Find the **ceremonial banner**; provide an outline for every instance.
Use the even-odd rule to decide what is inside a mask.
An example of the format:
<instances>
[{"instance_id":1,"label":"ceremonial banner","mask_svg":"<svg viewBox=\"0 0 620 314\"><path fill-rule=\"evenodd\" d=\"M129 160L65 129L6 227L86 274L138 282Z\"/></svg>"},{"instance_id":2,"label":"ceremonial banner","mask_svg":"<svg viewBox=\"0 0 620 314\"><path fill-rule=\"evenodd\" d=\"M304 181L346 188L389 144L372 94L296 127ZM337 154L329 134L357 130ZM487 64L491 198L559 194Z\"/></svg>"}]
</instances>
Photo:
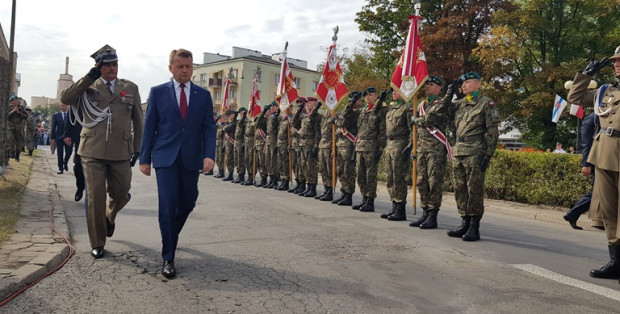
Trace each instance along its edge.
<instances>
[{"instance_id":1,"label":"ceremonial banner","mask_svg":"<svg viewBox=\"0 0 620 314\"><path fill-rule=\"evenodd\" d=\"M250 100L250 106L249 104L251 116L252 118L260 114L261 110L261 105L259 92L257 86L257 79L256 77L253 81L253 85Z\"/></svg>"},{"instance_id":2,"label":"ceremonial banner","mask_svg":"<svg viewBox=\"0 0 620 314\"><path fill-rule=\"evenodd\" d=\"M229 90L229 86L231 82L231 80L230 79L226 79L225 84L223 95L223 100L221 106L222 113L225 114L227 110L228 111L230 107L228 102Z\"/></svg>"},{"instance_id":3,"label":"ceremonial banner","mask_svg":"<svg viewBox=\"0 0 620 314\"><path fill-rule=\"evenodd\" d=\"M579 118L579 119L583 119L584 114L583 109L583 107L579 105L571 104L570 113L570 114Z\"/></svg>"},{"instance_id":4,"label":"ceremonial banner","mask_svg":"<svg viewBox=\"0 0 620 314\"><path fill-rule=\"evenodd\" d=\"M295 85L294 78L288 64L286 54L286 50L282 58L281 65L280 78L275 99L278 103L281 110L285 110L288 106L293 104L298 97L297 89Z\"/></svg>"},{"instance_id":5,"label":"ceremonial banner","mask_svg":"<svg viewBox=\"0 0 620 314\"><path fill-rule=\"evenodd\" d=\"M347 89L344 81L343 74L337 59L336 48L336 43L330 46L325 65L316 93L317 98L325 105L330 112L334 111L339 103L344 100L347 93Z\"/></svg>"},{"instance_id":6,"label":"ceremonial banner","mask_svg":"<svg viewBox=\"0 0 620 314\"><path fill-rule=\"evenodd\" d=\"M558 123L560 117L567 104L567 101L563 99L563 98L556 94L553 111L552 116L552 122L557 123Z\"/></svg>"},{"instance_id":7,"label":"ceremonial banner","mask_svg":"<svg viewBox=\"0 0 620 314\"><path fill-rule=\"evenodd\" d=\"M406 45L402 55L393 73L391 85L395 91L399 93L406 102L409 102L413 96L418 90L424 84L428 77L428 70L423 50L418 31L418 21L422 18L418 15L413 15L409 17L410 26L406 41Z\"/></svg>"}]
</instances>

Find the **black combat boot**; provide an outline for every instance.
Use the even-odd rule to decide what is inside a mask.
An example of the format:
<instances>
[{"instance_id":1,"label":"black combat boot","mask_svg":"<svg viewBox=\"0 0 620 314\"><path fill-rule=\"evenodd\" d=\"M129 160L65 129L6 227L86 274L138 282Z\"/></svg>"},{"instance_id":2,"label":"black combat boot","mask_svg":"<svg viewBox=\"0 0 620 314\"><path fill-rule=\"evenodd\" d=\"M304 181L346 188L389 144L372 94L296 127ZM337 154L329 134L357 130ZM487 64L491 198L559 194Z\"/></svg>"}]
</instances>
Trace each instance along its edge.
<instances>
[{"instance_id":1,"label":"black combat boot","mask_svg":"<svg viewBox=\"0 0 620 314\"><path fill-rule=\"evenodd\" d=\"M299 193L299 196L305 196L305 194L309 193L309 192L311 189L312 184L311 183L307 183L303 191Z\"/></svg>"},{"instance_id":2,"label":"black combat boot","mask_svg":"<svg viewBox=\"0 0 620 314\"><path fill-rule=\"evenodd\" d=\"M261 181L259 182L257 182L256 187L264 187L266 185L267 181L267 176L261 176Z\"/></svg>"},{"instance_id":3,"label":"black combat boot","mask_svg":"<svg viewBox=\"0 0 620 314\"><path fill-rule=\"evenodd\" d=\"M238 173L238 175L236 179L231 182L237 184L239 183L242 183L244 181L245 177L246 176Z\"/></svg>"},{"instance_id":4,"label":"black combat boot","mask_svg":"<svg viewBox=\"0 0 620 314\"><path fill-rule=\"evenodd\" d=\"M324 196L320 198L320 201L332 201L333 199L333 188L331 187L327 187L327 192Z\"/></svg>"},{"instance_id":5,"label":"black combat boot","mask_svg":"<svg viewBox=\"0 0 620 314\"><path fill-rule=\"evenodd\" d=\"M380 218L387 219L388 217L396 212L397 204L395 201L392 201L392 207L390 211L391 212L385 213L380 215Z\"/></svg>"},{"instance_id":6,"label":"black combat boot","mask_svg":"<svg viewBox=\"0 0 620 314\"><path fill-rule=\"evenodd\" d=\"M280 179L279 176L273 176L272 182L269 188L274 189L276 189L277 190Z\"/></svg>"},{"instance_id":7,"label":"black combat boot","mask_svg":"<svg viewBox=\"0 0 620 314\"><path fill-rule=\"evenodd\" d=\"M317 195L316 190L316 184L309 184L309 191L303 195L306 197L315 197Z\"/></svg>"},{"instance_id":8,"label":"black combat boot","mask_svg":"<svg viewBox=\"0 0 620 314\"><path fill-rule=\"evenodd\" d=\"M406 220L406 202L402 201L404 202L401 202L397 203L396 211L392 215L388 216L387 220L394 221L402 221Z\"/></svg>"},{"instance_id":9,"label":"black combat boot","mask_svg":"<svg viewBox=\"0 0 620 314\"><path fill-rule=\"evenodd\" d=\"M437 209L433 209L429 210L428 217L424 222L419 225L420 230L421 229L434 229L438 227L437 222L437 217L439 209L435 208Z\"/></svg>"},{"instance_id":10,"label":"black combat boot","mask_svg":"<svg viewBox=\"0 0 620 314\"><path fill-rule=\"evenodd\" d=\"M338 198L331 201L332 204L337 204L344 199L347 193L346 192L342 192L341 196Z\"/></svg>"},{"instance_id":11,"label":"black combat boot","mask_svg":"<svg viewBox=\"0 0 620 314\"><path fill-rule=\"evenodd\" d=\"M462 218L462 222L461 224L457 229L448 231L447 235L451 237L461 237L468 231L472 217L470 216L463 216Z\"/></svg>"},{"instance_id":12,"label":"black combat boot","mask_svg":"<svg viewBox=\"0 0 620 314\"><path fill-rule=\"evenodd\" d=\"M273 182L273 176L268 176L266 182L265 180L265 184L261 187L266 188L270 188L270 186Z\"/></svg>"},{"instance_id":13,"label":"black combat boot","mask_svg":"<svg viewBox=\"0 0 620 314\"><path fill-rule=\"evenodd\" d=\"M292 185L288 191L288 193L294 193L298 188L300 183L299 180L295 179L295 184L294 188Z\"/></svg>"},{"instance_id":14,"label":"black combat boot","mask_svg":"<svg viewBox=\"0 0 620 314\"><path fill-rule=\"evenodd\" d=\"M362 212L374 212L374 198L369 197L364 205L359 209L361 213Z\"/></svg>"},{"instance_id":15,"label":"black combat boot","mask_svg":"<svg viewBox=\"0 0 620 314\"><path fill-rule=\"evenodd\" d=\"M21 151L17 151L15 154L15 159L18 163L20 161L20 157Z\"/></svg>"},{"instance_id":16,"label":"black combat boot","mask_svg":"<svg viewBox=\"0 0 620 314\"><path fill-rule=\"evenodd\" d=\"M319 199L326 195L328 190L328 187L324 185L324 190L322 194L320 195L318 195L313 198L318 199Z\"/></svg>"},{"instance_id":17,"label":"black combat boot","mask_svg":"<svg viewBox=\"0 0 620 314\"><path fill-rule=\"evenodd\" d=\"M222 179L222 181L232 181L233 179L233 172L231 172L233 171L229 172L228 176Z\"/></svg>"},{"instance_id":18,"label":"black combat boot","mask_svg":"<svg viewBox=\"0 0 620 314\"><path fill-rule=\"evenodd\" d=\"M608 248L610 257L610 261L605 265L599 269L593 269L589 272L591 277L599 278L616 279L620 278L620 260L617 259L620 258L620 245L608 245Z\"/></svg>"},{"instance_id":19,"label":"black combat boot","mask_svg":"<svg viewBox=\"0 0 620 314\"><path fill-rule=\"evenodd\" d=\"M481 217L472 217L471 220L470 225L466 233L463 236L461 240L470 242L474 241L478 241L480 238L479 229Z\"/></svg>"},{"instance_id":20,"label":"black combat boot","mask_svg":"<svg viewBox=\"0 0 620 314\"><path fill-rule=\"evenodd\" d=\"M362 201L363 202L357 205L352 206L353 211L354 210L358 210L365 205L368 200L368 198L367 197L363 197Z\"/></svg>"},{"instance_id":21,"label":"black combat boot","mask_svg":"<svg viewBox=\"0 0 620 314\"><path fill-rule=\"evenodd\" d=\"M301 181L298 186L294 192L294 194L296 194L298 195L303 193L306 189L306 185L305 181Z\"/></svg>"},{"instance_id":22,"label":"black combat boot","mask_svg":"<svg viewBox=\"0 0 620 314\"><path fill-rule=\"evenodd\" d=\"M352 194L346 193L345 192L345 196L340 202L336 203L340 206L351 206L352 204Z\"/></svg>"},{"instance_id":23,"label":"black combat boot","mask_svg":"<svg viewBox=\"0 0 620 314\"><path fill-rule=\"evenodd\" d=\"M409 226L414 227L418 227L427 219L429 214L429 210L428 207L422 207L423 212L421 217L417 220L410 223Z\"/></svg>"},{"instance_id":24,"label":"black combat boot","mask_svg":"<svg viewBox=\"0 0 620 314\"><path fill-rule=\"evenodd\" d=\"M285 191L289 190L289 180L283 180L281 184L278 186L278 190L281 191Z\"/></svg>"},{"instance_id":25,"label":"black combat boot","mask_svg":"<svg viewBox=\"0 0 620 314\"><path fill-rule=\"evenodd\" d=\"M215 178L222 178L224 175L222 171L223 170L218 170L217 176L216 174L214 177Z\"/></svg>"},{"instance_id":26,"label":"black combat boot","mask_svg":"<svg viewBox=\"0 0 620 314\"><path fill-rule=\"evenodd\" d=\"M242 183L240 184L246 186L252 185L254 184L253 179L251 175L248 175L248 179Z\"/></svg>"}]
</instances>

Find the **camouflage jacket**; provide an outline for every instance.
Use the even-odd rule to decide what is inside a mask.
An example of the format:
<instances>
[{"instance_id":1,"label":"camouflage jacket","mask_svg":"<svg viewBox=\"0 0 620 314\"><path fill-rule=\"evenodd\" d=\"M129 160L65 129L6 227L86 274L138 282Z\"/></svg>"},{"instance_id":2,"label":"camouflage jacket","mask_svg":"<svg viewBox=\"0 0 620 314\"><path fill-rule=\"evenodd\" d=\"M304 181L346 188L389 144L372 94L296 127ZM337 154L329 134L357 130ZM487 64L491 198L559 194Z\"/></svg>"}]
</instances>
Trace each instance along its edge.
<instances>
[{"instance_id":1,"label":"camouflage jacket","mask_svg":"<svg viewBox=\"0 0 620 314\"><path fill-rule=\"evenodd\" d=\"M391 103L386 115L386 133L387 141L392 142L400 142L408 144L412 143L411 129L412 127L410 123L412 115L412 107L402 100L398 100Z\"/></svg>"},{"instance_id":2,"label":"camouflage jacket","mask_svg":"<svg viewBox=\"0 0 620 314\"><path fill-rule=\"evenodd\" d=\"M417 126L417 152L429 152L446 153L446 149L445 145L437 139L428 131L427 127L433 127L447 136L446 131L446 127L449 121L448 112L449 106L443 103L441 99L437 96L431 96L420 103L415 117L422 118L424 122L423 126ZM422 106L424 107L424 115L421 115L420 111Z\"/></svg>"},{"instance_id":3,"label":"camouflage jacket","mask_svg":"<svg viewBox=\"0 0 620 314\"><path fill-rule=\"evenodd\" d=\"M289 137L289 125L291 124L292 118L284 114L278 116L279 123L278 121L277 140L277 147L288 147ZM296 132L291 126L290 131L291 133Z\"/></svg>"},{"instance_id":4,"label":"camouflage jacket","mask_svg":"<svg viewBox=\"0 0 620 314\"><path fill-rule=\"evenodd\" d=\"M335 121L336 127L336 147L348 147L354 144L347 136L348 134L354 138L357 134L357 121L359 116L360 110L358 109L354 109L352 104L347 106L343 115L338 117Z\"/></svg>"},{"instance_id":5,"label":"camouflage jacket","mask_svg":"<svg viewBox=\"0 0 620 314\"><path fill-rule=\"evenodd\" d=\"M237 126L235 132L235 137L236 143L242 144L244 143L245 131L245 127L248 121L247 117L247 113L243 115L241 119L237 121Z\"/></svg>"},{"instance_id":6,"label":"camouflage jacket","mask_svg":"<svg viewBox=\"0 0 620 314\"><path fill-rule=\"evenodd\" d=\"M267 120L267 128L266 132L267 138L266 144L270 146L275 146L277 142L278 130L279 118L279 114L271 114Z\"/></svg>"},{"instance_id":7,"label":"camouflage jacket","mask_svg":"<svg viewBox=\"0 0 620 314\"><path fill-rule=\"evenodd\" d=\"M293 121L293 126L300 129L300 146L309 149L314 149L319 147L319 143L321 138L320 127L320 117L316 107L310 114L304 110L300 114L296 114Z\"/></svg>"},{"instance_id":8,"label":"camouflage jacket","mask_svg":"<svg viewBox=\"0 0 620 314\"><path fill-rule=\"evenodd\" d=\"M266 135L267 122L267 118L265 118L263 112L260 113L260 114L256 116L254 124L255 128L254 138L255 140L255 149L261 149L264 147L265 141L261 133L261 131Z\"/></svg>"},{"instance_id":9,"label":"camouflage jacket","mask_svg":"<svg viewBox=\"0 0 620 314\"><path fill-rule=\"evenodd\" d=\"M493 100L488 97L480 95L480 93L474 93L475 95L469 100L465 97L461 99L455 104L448 107L449 115L452 119L456 132L456 143L453 148L453 156L487 155L493 156L498 142L499 134L498 125L501 120L498 109ZM450 100L445 98L441 100L444 105L451 104Z\"/></svg>"},{"instance_id":10,"label":"camouflage jacket","mask_svg":"<svg viewBox=\"0 0 620 314\"><path fill-rule=\"evenodd\" d=\"M378 150L381 151L386 147L386 131L385 110L382 105L376 104L370 109L368 107L361 109L359 115L357 123L358 131L358 138L355 150L358 152L374 152Z\"/></svg>"},{"instance_id":11,"label":"camouflage jacket","mask_svg":"<svg viewBox=\"0 0 620 314\"><path fill-rule=\"evenodd\" d=\"M332 129L333 129L332 125L334 125L335 117L328 114L321 117L321 124L320 129L321 135L321 139L319 143L319 148L327 148L331 149L332 147L333 138Z\"/></svg>"}]
</instances>

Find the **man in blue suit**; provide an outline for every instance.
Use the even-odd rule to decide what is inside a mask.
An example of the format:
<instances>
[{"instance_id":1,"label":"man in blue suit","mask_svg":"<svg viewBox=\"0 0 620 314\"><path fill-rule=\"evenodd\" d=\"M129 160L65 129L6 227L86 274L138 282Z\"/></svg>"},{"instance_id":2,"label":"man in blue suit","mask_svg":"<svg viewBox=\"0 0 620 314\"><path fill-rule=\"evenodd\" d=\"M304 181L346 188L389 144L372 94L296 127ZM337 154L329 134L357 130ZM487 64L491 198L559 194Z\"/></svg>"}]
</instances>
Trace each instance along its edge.
<instances>
[{"instance_id":1,"label":"man in blue suit","mask_svg":"<svg viewBox=\"0 0 620 314\"><path fill-rule=\"evenodd\" d=\"M148 103L140 156L140 169L143 174L151 176L151 162L156 171L159 206L159 222L162 239L163 276L167 278L175 277L176 273L174 259L179 235L188 216L195 206L198 195L198 179L201 171L205 173L211 171L214 165L216 133L216 126L213 116L213 107L210 92L190 82L193 71L193 57L190 51L180 49L171 51L169 69L173 76L173 81L151 88Z\"/></svg>"},{"instance_id":2,"label":"man in blue suit","mask_svg":"<svg viewBox=\"0 0 620 314\"><path fill-rule=\"evenodd\" d=\"M72 152L72 145L68 145L64 143L64 131L66 122L69 118L67 111L69 106L61 102L60 107L61 111L53 115L52 121L51 132L51 141L56 143L57 149L57 154L59 171L58 174L63 174L63 171L68 170L68 162L71 156Z\"/></svg>"}]
</instances>

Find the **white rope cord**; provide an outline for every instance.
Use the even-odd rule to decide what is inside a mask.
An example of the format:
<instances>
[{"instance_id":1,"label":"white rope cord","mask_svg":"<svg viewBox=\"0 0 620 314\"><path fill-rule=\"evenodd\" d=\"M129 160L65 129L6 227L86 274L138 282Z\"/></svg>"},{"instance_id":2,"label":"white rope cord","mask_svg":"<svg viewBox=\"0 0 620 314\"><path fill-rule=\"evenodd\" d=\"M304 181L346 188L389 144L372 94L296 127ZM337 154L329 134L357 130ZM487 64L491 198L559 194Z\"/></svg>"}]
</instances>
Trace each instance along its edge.
<instances>
[{"instance_id":1,"label":"white rope cord","mask_svg":"<svg viewBox=\"0 0 620 314\"><path fill-rule=\"evenodd\" d=\"M83 105L84 110L84 114L92 121L88 123L84 123L84 118L80 117L77 111L73 114L75 120L69 121L75 126L75 121L79 122L82 126L87 128L91 128L95 126L107 118L106 137L106 141L108 140L108 136L111 132L111 127L112 113L109 107L104 108L106 109L101 109L97 106L97 102L92 102L87 96L86 90L80 99L78 99L78 106ZM71 106L68 110L74 110Z\"/></svg>"},{"instance_id":2,"label":"white rope cord","mask_svg":"<svg viewBox=\"0 0 620 314\"><path fill-rule=\"evenodd\" d=\"M596 115L600 116L608 114L612 109L611 105L607 110L603 111L601 111L600 102L600 94L605 92L604 91L608 88L608 84L605 84L598 89L597 90L595 94L594 107L594 111Z\"/></svg>"}]
</instances>

